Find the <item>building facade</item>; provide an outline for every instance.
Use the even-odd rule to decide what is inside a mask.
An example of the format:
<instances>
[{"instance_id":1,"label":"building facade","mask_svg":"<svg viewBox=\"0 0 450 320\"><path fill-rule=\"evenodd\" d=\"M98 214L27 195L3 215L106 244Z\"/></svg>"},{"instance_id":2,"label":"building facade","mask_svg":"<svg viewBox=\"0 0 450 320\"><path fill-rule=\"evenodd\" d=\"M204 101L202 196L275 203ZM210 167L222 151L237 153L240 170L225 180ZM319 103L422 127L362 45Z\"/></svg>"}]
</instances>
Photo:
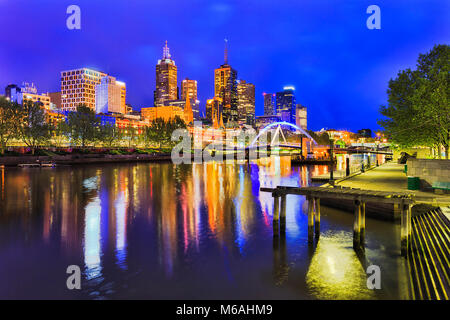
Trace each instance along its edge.
<instances>
[{"instance_id":1,"label":"building facade","mask_svg":"<svg viewBox=\"0 0 450 320\"><path fill-rule=\"evenodd\" d=\"M276 93L276 107L277 115L283 120L281 121L286 121L295 124L296 100L294 90L296 90L292 87L288 86L283 88L283 91Z\"/></svg>"},{"instance_id":2,"label":"building facade","mask_svg":"<svg viewBox=\"0 0 450 320\"><path fill-rule=\"evenodd\" d=\"M175 62L171 57L170 52L166 42L165 46L163 49L163 56L161 60L158 60L158 64L156 66L156 89L154 92L154 106L163 106L167 100L178 100L177 73L177 65L176 67Z\"/></svg>"},{"instance_id":3,"label":"building facade","mask_svg":"<svg viewBox=\"0 0 450 320\"><path fill-rule=\"evenodd\" d=\"M22 105L24 101L30 101L34 103L39 103L47 110L51 110L51 101L49 95L46 93L38 94L36 86L32 83L23 83L21 87L13 85L12 87L8 86L9 90L7 98L11 101Z\"/></svg>"},{"instance_id":4,"label":"building facade","mask_svg":"<svg viewBox=\"0 0 450 320\"><path fill-rule=\"evenodd\" d=\"M263 93L264 103L264 115L267 116L277 115L276 104L276 95L271 93Z\"/></svg>"},{"instance_id":5,"label":"building facade","mask_svg":"<svg viewBox=\"0 0 450 320\"><path fill-rule=\"evenodd\" d=\"M214 97L213 99L208 99L206 105L206 117L208 121L209 122L214 126L219 127L223 127L224 122L223 117L223 108L222 99L218 97Z\"/></svg>"},{"instance_id":6,"label":"building facade","mask_svg":"<svg viewBox=\"0 0 450 320\"><path fill-rule=\"evenodd\" d=\"M108 75L105 73L86 68L70 70L61 72L61 110L66 111L76 111L78 106L82 104L93 110L96 110L96 98L95 89L97 85L101 83L101 79Z\"/></svg>"},{"instance_id":7,"label":"building facade","mask_svg":"<svg viewBox=\"0 0 450 320\"><path fill-rule=\"evenodd\" d=\"M237 85L237 71L232 68L228 63L228 51L225 45L224 64L215 70L215 79L214 83L215 93L215 97L222 99L222 108L223 122L228 126L232 126L237 124L238 118L238 108Z\"/></svg>"},{"instance_id":8,"label":"building facade","mask_svg":"<svg viewBox=\"0 0 450 320\"><path fill-rule=\"evenodd\" d=\"M306 107L301 105L302 104L297 104L296 107L296 115L295 117L296 125L301 128L305 130L307 130L307 109Z\"/></svg>"},{"instance_id":9,"label":"building facade","mask_svg":"<svg viewBox=\"0 0 450 320\"><path fill-rule=\"evenodd\" d=\"M111 76L106 76L101 79L101 83L97 85L95 90L96 94L96 113L118 113L122 114L126 113L125 100L126 91L124 82L117 82L115 78Z\"/></svg>"},{"instance_id":10,"label":"building facade","mask_svg":"<svg viewBox=\"0 0 450 320\"><path fill-rule=\"evenodd\" d=\"M244 80L240 80L237 85L238 103L238 118L239 122L248 124L249 125L255 125L255 88L254 84L248 83Z\"/></svg>"},{"instance_id":11,"label":"building facade","mask_svg":"<svg viewBox=\"0 0 450 320\"><path fill-rule=\"evenodd\" d=\"M166 121L170 121L174 120L177 116L184 120L184 111L182 107L176 106L159 106L155 107L150 107L141 109L142 118L146 121L150 123L158 118L160 118Z\"/></svg>"}]
</instances>

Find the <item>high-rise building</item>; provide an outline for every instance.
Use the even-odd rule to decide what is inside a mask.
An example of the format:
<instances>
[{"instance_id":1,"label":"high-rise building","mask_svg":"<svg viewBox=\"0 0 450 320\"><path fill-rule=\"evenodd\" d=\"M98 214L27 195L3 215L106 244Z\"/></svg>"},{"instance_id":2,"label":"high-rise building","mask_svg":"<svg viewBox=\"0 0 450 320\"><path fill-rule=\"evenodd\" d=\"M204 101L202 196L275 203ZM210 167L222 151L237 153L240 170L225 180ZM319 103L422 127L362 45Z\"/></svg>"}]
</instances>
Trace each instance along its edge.
<instances>
[{"instance_id":1,"label":"high-rise building","mask_svg":"<svg viewBox=\"0 0 450 320\"><path fill-rule=\"evenodd\" d=\"M174 60L171 57L168 46L167 45L167 40L165 46L163 49L163 56L161 60L158 60L158 64L156 66L156 89L154 92L154 106L163 106L165 101L170 100L178 100L177 73L177 67Z\"/></svg>"},{"instance_id":2,"label":"high-rise building","mask_svg":"<svg viewBox=\"0 0 450 320\"><path fill-rule=\"evenodd\" d=\"M181 86L181 98L182 100L186 100L186 96L190 96L189 97L191 101L195 101L198 99L197 96L197 81L186 78L182 81Z\"/></svg>"},{"instance_id":3,"label":"high-rise building","mask_svg":"<svg viewBox=\"0 0 450 320\"><path fill-rule=\"evenodd\" d=\"M104 73L86 68L80 68L61 72L61 107L62 111L76 111L77 107L82 104L85 105L95 111L96 105L95 97L96 97L95 91L96 85L101 84L101 79L108 75Z\"/></svg>"},{"instance_id":4,"label":"high-rise building","mask_svg":"<svg viewBox=\"0 0 450 320\"><path fill-rule=\"evenodd\" d=\"M254 125L255 121L255 88L254 84L249 83L243 80L240 80L237 85L238 103L238 117L239 121L244 122L249 125Z\"/></svg>"},{"instance_id":5,"label":"high-rise building","mask_svg":"<svg viewBox=\"0 0 450 320\"><path fill-rule=\"evenodd\" d=\"M295 124L296 101L294 92L295 88L290 86L284 87L282 92L276 92L276 106L277 114L281 119L282 121L286 121Z\"/></svg>"},{"instance_id":6,"label":"high-rise building","mask_svg":"<svg viewBox=\"0 0 450 320\"><path fill-rule=\"evenodd\" d=\"M238 117L238 112L237 108L238 104L237 99L237 71L232 68L228 63L228 50L226 44L225 45L224 64L215 70L215 96L221 98L223 106L223 119L224 123L228 126L232 126L237 123Z\"/></svg>"},{"instance_id":7,"label":"high-rise building","mask_svg":"<svg viewBox=\"0 0 450 320\"><path fill-rule=\"evenodd\" d=\"M301 105L302 104L297 104L296 107L296 113L295 117L296 125L301 128L305 130L307 130L307 109L306 107Z\"/></svg>"},{"instance_id":8,"label":"high-rise building","mask_svg":"<svg viewBox=\"0 0 450 320\"><path fill-rule=\"evenodd\" d=\"M106 76L101 79L101 83L97 85L95 90L96 94L96 113L119 113L123 114L126 113L125 104L125 100L123 96L123 92L125 85L123 82L117 82L115 78L111 76Z\"/></svg>"},{"instance_id":9,"label":"high-rise building","mask_svg":"<svg viewBox=\"0 0 450 320\"><path fill-rule=\"evenodd\" d=\"M263 93L264 101L264 115L267 116L272 116L277 114L276 105L276 96L275 94L267 93Z\"/></svg>"}]
</instances>

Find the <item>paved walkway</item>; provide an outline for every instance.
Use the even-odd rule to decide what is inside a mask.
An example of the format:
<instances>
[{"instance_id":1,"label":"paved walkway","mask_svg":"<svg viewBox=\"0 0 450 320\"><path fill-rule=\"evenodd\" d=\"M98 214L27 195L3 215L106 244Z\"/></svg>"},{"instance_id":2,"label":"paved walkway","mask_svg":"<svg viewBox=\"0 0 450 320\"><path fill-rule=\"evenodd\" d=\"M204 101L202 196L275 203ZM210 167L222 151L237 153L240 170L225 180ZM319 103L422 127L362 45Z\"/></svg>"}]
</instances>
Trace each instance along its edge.
<instances>
[{"instance_id":1,"label":"paved walkway","mask_svg":"<svg viewBox=\"0 0 450 320\"><path fill-rule=\"evenodd\" d=\"M404 165L390 162L363 173L342 181L336 184L342 186L369 190L384 191L401 192L414 193L416 196L416 202L430 204L437 206L450 206L450 195L440 195L429 192L410 190L407 189L407 177L403 171L404 169Z\"/></svg>"}]
</instances>

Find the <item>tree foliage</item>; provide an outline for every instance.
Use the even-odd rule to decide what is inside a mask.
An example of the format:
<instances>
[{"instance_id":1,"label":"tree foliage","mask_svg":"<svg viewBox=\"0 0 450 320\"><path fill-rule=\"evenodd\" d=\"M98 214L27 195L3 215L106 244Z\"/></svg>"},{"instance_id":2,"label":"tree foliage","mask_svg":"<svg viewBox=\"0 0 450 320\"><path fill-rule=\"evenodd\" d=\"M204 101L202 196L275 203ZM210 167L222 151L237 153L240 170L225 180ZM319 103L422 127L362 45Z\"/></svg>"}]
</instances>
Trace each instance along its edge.
<instances>
[{"instance_id":1,"label":"tree foliage","mask_svg":"<svg viewBox=\"0 0 450 320\"><path fill-rule=\"evenodd\" d=\"M186 124L181 118L177 116L171 121L166 121L162 118L158 118L153 121L150 126L146 128L145 133L145 139L148 144L152 142L157 144L160 149L164 146L172 146L172 142L171 139L173 131L186 128Z\"/></svg>"},{"instance_id":2,"label":"tree foliage","mask_svg":"<svg viewBox=\"0 0 450 320\"><path fill-rule=\"evenodd\" d=\"M16 104L9 101L5 98L0 96L0 153L4 154L6 148L9 141L15 138L19 138L18 134L19 116L19 105Z\"/></svg>"},{"instance_id":3,"label":"tree foliage","mask_svg":"<svg viewBox=\"0 0 450 320\"><path fill-rule=\"evenodd\" d=\"M448 158L450 139L450 109L448 98L450 88L449 83L450 45L436 45L429 53L419 55L416 70L407 69L399 72L397 78L389 80L388 91L388 106L381 106L380 113L386 118L378 121L393 142L403 147L421 146L438 147L444 146Z\"/></svg>"},{"instance_id":4,"label":"tree foliage","mask_svg":"<svg viewBox=\"0 0 450 320\"><path fill-rule=\"evenodd\" d=\"M20 138L27 146L31 148L33 155L36 148L46 142L50 139L50 126L47 124L45 116L45 111L40 103L33 103L32 101L26 100L19 108L19 123L17 127Z\"/></svg>"},{"instance_id":5,"label":"tree foliage","mask_svg":"<svg viewBox=\"0 0 450 320\"><path fill-rule=\"evenodd\" d=\"M81 105L77 108L77 112L73 112L68 114L67 119L68 130L69 136L72 140L83 148L90 144L96 142L100 137L100 119L96 115L94 111L85 105Z\"/></svg>"}]
</instances>

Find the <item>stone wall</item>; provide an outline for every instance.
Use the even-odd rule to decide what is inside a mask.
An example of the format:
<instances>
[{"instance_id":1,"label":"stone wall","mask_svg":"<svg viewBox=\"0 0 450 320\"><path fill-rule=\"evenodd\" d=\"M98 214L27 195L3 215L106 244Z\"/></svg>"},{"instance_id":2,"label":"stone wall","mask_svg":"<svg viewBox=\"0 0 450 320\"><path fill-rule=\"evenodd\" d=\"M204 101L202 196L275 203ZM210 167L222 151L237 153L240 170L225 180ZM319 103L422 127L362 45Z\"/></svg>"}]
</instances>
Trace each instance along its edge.
<instances>
[{"instance_id":1,"label":"stone wall","mask_svg":"<svg viewBox=\"0 0 450 320\"><path fill-rule=\"evenodd\" d=\"M417 159L411 158L407 160L407 175L410 176L419 177L421 181L421 189L424 190L429 189L434 182L439 181L446 182L450 182L450 160L428 159Z\"/></svg>"}]
</instances>

